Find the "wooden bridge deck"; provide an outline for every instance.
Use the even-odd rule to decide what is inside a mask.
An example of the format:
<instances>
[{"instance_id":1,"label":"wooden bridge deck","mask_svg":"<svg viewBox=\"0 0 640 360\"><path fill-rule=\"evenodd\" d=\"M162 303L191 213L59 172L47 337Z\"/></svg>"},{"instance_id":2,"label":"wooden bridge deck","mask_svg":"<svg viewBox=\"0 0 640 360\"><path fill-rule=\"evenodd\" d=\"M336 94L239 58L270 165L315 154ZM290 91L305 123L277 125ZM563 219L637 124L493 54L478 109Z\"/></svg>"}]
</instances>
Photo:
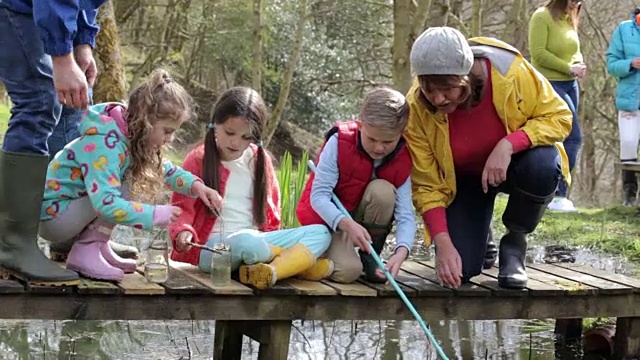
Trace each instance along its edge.
<instances>
[{"instance_id":1,"label":"wooden bridge deck","mask_svg":"<svg viewBox=\"0 0 640 360\"><path fill-rule=\"evenodd\" d=\"M120 283L101 282L83 279L78 287L29 287L12 280L0 280L0 318L27 319L49 319L196 320L292 320L297 319L320 320L412 320L412 316L390 285L365 283L341 284L329 281L313 282L296 279L283 280L271 289L260 291L234 281L227 287L215 286L194 266L172 262L169 281L161 285L148 283L140 273L130 274ZM530 319L620 316L631 317L640 316L640 280L613 273L573 264L539 264L528 266L529 283L526 290L510 290L499 288L497 281L497 268L490 269L474 279L472 284L454 290L437 285L433 261L406 261L397 280L424 319Z\"/></svg>"},{"instance_id":2,"label":"wooden bridge deck","mask_svg":"<svg viewBox=\"0 0 640 360\"><path fill-rule=\"evenodd\" d=\"M265 359L286 359L291 320L414 320L412 315L390 285L365 283L340 284L329 281L311 282L298 279L288 279L265 291L253 289L234 281L227 287L214 286L206 275L193 266L172 262L169 281L161 285L148 283L141 273L130 274L120 283L101 282L83 279L78 287L28 287L15 280L0 280L0 319L164 320L216 320L216 346L218 357L226 359L240 358L238 340L245 334L265 344L281 343L265 352ZM530 264L527 270L529 276L528 289L510 290L499 288L497 281L498 268L493 268L473 279L473 283L456 290L437 285L434 263L429 261L406 261L397 280L425 321L445 319L469 320L480 319L570 319L590 317L618 317L625 334L640 334L640 305L640 280L590 267L572 264ZM640 345L626 342L626 353L640 352Z\"/></svg>"}]
</instances>

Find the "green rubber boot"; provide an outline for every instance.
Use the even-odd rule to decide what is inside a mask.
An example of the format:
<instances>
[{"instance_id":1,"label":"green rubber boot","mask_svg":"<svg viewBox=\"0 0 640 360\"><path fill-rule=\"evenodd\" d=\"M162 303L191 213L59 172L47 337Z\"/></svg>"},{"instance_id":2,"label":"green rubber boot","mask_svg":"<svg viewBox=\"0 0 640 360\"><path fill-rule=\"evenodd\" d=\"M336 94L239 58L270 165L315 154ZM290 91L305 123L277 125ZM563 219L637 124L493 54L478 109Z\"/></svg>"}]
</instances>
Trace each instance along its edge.
<instances>
[{"instance_id":1,"label":"green rubber boot","mask_svg":"<svg viewBox=\"0 0 640 360\"><path fill-rule=\"evenodd\" d=\"M45 184L46 171L49 160L47 155L23 154L0 151L0 277L6 278L13 276L34 285L56 286L75 285L79 283L79 277L77 273L60 266L46 257L37 245L41 206Z\"/></svg>"}]
</instances>

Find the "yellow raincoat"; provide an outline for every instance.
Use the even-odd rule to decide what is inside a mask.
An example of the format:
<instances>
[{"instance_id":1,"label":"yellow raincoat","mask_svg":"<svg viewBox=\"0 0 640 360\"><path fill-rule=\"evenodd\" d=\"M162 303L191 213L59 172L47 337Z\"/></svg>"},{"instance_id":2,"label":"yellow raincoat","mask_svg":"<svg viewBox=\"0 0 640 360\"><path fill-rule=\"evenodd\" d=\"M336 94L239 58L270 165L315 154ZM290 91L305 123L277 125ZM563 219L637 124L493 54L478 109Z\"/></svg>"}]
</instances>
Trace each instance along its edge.
<instances>
[{"instance_id":1,"label":"yellow raincoat","mask_svg":"<svg viewBox=\"0 0 640 360\"><path fill-rule=\"evenodd\" d=\"M493 96L493 103L509 134L517 130L522 130L528 135L532 147L555 144L561 154L562 170L566 183L571 184L567 155L561 142L569 135L572 127L572 114L568 106L554 91L550 83L525 60L518 50L503 42L493 38L477 37L468 40L475 55L489 59L492 65L491 69ZM411 176L414 206L420 214L437 207L449 207L456 194L456 179L446 113L430 113L418 98L420 88L416 80L406 96L410 109L409 123L405 137L413 162ZM425 234L425 243L430 244L429 235Z\"/></svg>"}]
</instances>

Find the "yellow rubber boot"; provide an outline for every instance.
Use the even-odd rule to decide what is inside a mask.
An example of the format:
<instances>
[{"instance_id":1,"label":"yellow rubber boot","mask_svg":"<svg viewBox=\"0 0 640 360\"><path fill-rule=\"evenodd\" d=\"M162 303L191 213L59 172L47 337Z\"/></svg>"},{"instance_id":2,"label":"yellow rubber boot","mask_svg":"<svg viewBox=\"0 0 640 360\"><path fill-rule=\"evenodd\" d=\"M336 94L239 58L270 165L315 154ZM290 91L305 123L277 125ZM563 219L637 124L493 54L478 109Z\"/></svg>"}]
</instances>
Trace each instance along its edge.
<instances>
[{"instance_id":1,"label":"yellow rubber boot","mask_svg":"<svg viewBox=\"0 0 640 360\"><path fill-rule=\"evenodd\" d=\"M312 267L298 274L298 277L305 280L318 281L329 277L333 273L334 269L334 264L331 260L324 258L320 258Z\"/></svg>"},{"instance_id":2,"label":"yellow rubber boot","mask_svg":"<svg viewBox=\"0 0 640 360\"><path fill-rule=\"evenodd\" d=\"M287 278L296 275L301 272L312 267L316 263L316 259L312 252L305 246L301 244L295 244L294 246L283 251L280 255L276 256L270 264L260 263L253 265L242 265L239 269L240 283L251 285L259 289L265 289L273 286L277 280Z\"/></svg>"},{"instance_id":3,"label":"yellow rubber boot","mask_svg":"<svg viewBox=\"0 0 640 360\"><path fill-rule=\"evenodd\" d=\"M279 246L269 244L271 254L268 262L274 261L273 260L274 258L282 253L285 249L285 248Z\"/></svg>"}]
</instances>

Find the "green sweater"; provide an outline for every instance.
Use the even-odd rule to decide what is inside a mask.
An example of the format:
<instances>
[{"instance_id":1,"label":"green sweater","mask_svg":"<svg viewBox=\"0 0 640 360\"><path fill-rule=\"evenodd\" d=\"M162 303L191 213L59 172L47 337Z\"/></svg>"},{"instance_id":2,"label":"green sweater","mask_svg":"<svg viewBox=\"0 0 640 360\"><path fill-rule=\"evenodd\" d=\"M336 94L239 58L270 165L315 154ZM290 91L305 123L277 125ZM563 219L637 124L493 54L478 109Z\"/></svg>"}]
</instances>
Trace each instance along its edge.
<instances>
[{"instance_id":1,"label":"green sweater","mask_svg":"<svg viewBox=\"0 0 640 360\"><path fill-rule=\"evenodd\" d=\"M531 17L529 24L529 33L528 37L529 49L532 65L549 80L558 80L562 81L575 79L570 74L570 65L583 62L583 58L580 50L580 46L578 34L569 21L568 17L555 21L546 7L539 7Z\"/></svg>"}]
</instances>

